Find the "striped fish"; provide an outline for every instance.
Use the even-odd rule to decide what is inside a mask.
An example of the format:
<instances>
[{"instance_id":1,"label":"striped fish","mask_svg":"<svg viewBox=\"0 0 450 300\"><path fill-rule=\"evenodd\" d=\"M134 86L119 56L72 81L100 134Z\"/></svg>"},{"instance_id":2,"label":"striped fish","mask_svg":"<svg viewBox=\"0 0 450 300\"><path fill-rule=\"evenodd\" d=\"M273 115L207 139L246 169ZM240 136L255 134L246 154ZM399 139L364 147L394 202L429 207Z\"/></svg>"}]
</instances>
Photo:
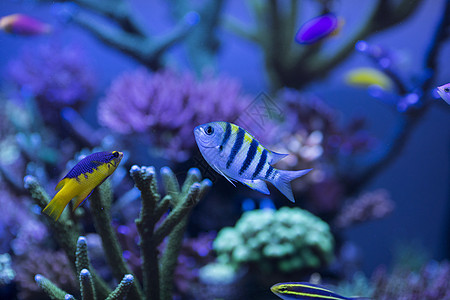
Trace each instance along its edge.
<instances>
[{"instance_id":1,"label":"striped fish","mask_svg":"<svg viewBox=\"0 0 450 300\"><path fill-rule=\"evenodd\" d=\"M276 169L272 165L288 155L274 152L267 149L258 142L254 137L239 126L226 122L212 122L198 126L194 130L195 138L202 155L212 168L222 175L234 185L232 181L238 181L264 194L270 194L265 181L272 183L279 190L291 201L295 202L289 181L307 174L311 169L296 171L289 171Z\"/></svg>"},{"instance_id":2,"label":"striped fish","mask_svg":"<svg viewBox=\"0 0 450 300\"><path fill-rule=\"evenodd\" d=\"M352 297L345 297L337 294L323 287L309 283L305 282L288 282L286 283L280 283L276 284L271 287L271 291L276 295L281 298L285 300L306 300L310 299L319 300L350 300L357 299L364 300L362 299L370 300L370 298Z\"/></svg>"}]
</instances>

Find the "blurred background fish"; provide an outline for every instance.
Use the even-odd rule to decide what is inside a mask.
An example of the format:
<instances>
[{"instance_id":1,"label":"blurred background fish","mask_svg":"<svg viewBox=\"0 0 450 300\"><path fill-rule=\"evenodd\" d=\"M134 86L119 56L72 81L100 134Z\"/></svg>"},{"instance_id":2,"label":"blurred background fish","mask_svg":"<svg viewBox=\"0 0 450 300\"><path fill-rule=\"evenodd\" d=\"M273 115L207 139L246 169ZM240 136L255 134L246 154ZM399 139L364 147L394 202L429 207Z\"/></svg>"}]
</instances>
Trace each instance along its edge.
<instances>
[{"instance_id":1,"label":"blurred background fish","mask_svg":"<svg viewBox=\"0 0 450 300\"><path fill-rule=\"evenodd\" d=\"M49 25L29 16L22 14L13 14L11 15L5 16L0 19L0 28L5 32L13 34L29 36L34 35L38 35L50 33L52 31L52 27Z\"/></svg>"},{"instance_id":2,"label":"blurred background fish","mask_svg":"<svg viewBox=\"0 0 450 300\"><path fill-rule=\"evenodd\" d=\"M450 104L450 83L447 83L447 84L437 87L437 92L442 99L447 103Z\"/></svg>"},{"instance_id":3,"label":"blurred background fish","mask_svg":"<svg viewBox=\"0 0 450 300\"><path fill-rule=\"evenodd\" d=\"M301 300L313 299L344 300L361 299L365 299L369 300L369 298L353 297L345 297L337 294L323 287L312 284L305 282L288 282L286 283L280 283L276 284L271 287L271 291L276 295L281 298L285 300L296 300L303 299Z\"/></svg>"},{"instance_id":4,"label":"blurred background fish","mask_svg":"<svg viewBox=\"0 0 450 300\"><path fill-rule=\"evenodd\" d=\"M356 68L349 71L344 75L344 82L350 86L362 88L367 88L372 86L376 86L380 88L385 91L389 91L392 90L393 86L392 80L384 73L374 68L366 67L361 68Z\"/></svg>"},{"instance_id":5,"label":"blurred background fish","mask_svg":"<svg viewBox=\"0 0 450 300\"><path fill-rule=\"evenodd\" d=\"M338 34L344 24L344 20L338 17L332 13L326 13L328 14L321 15L310 20L303 24L299 29L295 37L295 41L300 44L313 44L327 37L334 36Z\"/></svg>"},{"instance_id":6,"label":"blurred background fish","mask_svg":"<svg viewBox=\"0 0 450 300\"><path fill-rule=\"evenodd\" d=\"M89 197L93 190L107 179L117 168L123 156L123 152L114 151L112 152L99 152L89 155L76 164L62 180L58 184L56 188L58 192L50 202L43 210L43 212L51 217L56 221L58 220L64 209L74 197L76 201L73 208L74 211L85 199Z\"/></svg>"}]
</instances>

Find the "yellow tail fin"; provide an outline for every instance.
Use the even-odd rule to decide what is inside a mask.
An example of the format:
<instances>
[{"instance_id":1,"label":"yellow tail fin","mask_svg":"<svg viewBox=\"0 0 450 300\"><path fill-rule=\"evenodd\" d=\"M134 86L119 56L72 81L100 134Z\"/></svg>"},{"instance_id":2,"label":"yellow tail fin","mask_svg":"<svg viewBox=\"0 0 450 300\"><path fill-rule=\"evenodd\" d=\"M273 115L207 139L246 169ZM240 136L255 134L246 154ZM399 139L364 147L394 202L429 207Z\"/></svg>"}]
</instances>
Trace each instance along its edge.
<instances>
[{"instance_id":1,"label":"yellow tail fin","mask_svg":"<svg viewBox=\"0 0 450 300\"><path fill-rule=\"evenodd\" d=\"M43 213L47 214L49 216L56 221L58 220L67 204L70 202L71 198L68 197L59 193L57 193L47 206L43 209Z\"/></svg>"}]
</instances>

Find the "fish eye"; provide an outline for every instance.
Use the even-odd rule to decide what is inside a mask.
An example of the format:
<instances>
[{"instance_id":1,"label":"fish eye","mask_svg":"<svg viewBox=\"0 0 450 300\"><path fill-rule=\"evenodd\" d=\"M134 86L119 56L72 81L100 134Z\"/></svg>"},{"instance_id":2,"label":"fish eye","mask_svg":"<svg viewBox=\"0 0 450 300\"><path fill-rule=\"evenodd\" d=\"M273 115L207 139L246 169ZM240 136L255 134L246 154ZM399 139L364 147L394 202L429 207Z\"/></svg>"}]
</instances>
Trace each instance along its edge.
<instances>
[{"instance_id":1,"label":"fish eye","mask_svg":"<svg viewBox=\"0 0 450 300\"><path fill-rule=\"evenodd\" d=\"M214 133L214 130L212 126L207 126L205 129L205 133L208 135L210 135Z\"/></svg>"},{"instance_id":2,"label":"fish eye","mask_svg":"<svg viewBox=\"0 0 450 300\"><path fill-rule=\"evenodd\" d=\"M115 158L118 158L119 157L119 153L117 151L113 151L112 153Z\"/></svg>"},{"instance_id":3,"label":"fish eye","mask_svg":"<svg viewBox=\"0 0 450 300\"><path fill-rule=\"evenodd\" d=\"M449 93L450 92L450 88L446 87L448 88L444 88L444 92Z\"/></svg>"}]
</instances>

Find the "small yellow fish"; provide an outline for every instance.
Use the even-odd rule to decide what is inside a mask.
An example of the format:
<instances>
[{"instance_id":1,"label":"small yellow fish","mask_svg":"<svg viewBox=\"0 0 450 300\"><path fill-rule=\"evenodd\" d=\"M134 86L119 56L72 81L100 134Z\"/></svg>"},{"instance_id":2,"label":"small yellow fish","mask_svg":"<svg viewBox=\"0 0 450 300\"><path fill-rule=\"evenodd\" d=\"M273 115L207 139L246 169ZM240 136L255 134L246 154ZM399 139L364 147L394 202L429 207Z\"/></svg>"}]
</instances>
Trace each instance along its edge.
<instances>
[{"instance_id":1,"label":"small yellow fish","mask_svg":"<svg viewBox=\"0 0 450 300\"><path fill-rule=\"evenodd\" d=\"M115 151L111 152L99 152L89 155L77 163L59 183L55 188L58 192L45 208L43 209L43 213L47 214L56 221L58 220L64 209L74 197L76 201L72 210L74 210L90 195L95 188L106 180L117 168L123 156L122 152Z\"/></svg>"},{"instance_id":2,"label":"small yellow fish","mask_svg":"<svg viewBox=\"0 0 450 300\"><path fill-rule=\"evenodd\" d=\"M393 87L393 83L391 79L387 75L380 71L374 68L358 68L350 71L346 73L345 77L345 81L348 85L357 87L361 87L366 88L375 85L386 91L390 91Z\"/></svg>"}]
</instances>

